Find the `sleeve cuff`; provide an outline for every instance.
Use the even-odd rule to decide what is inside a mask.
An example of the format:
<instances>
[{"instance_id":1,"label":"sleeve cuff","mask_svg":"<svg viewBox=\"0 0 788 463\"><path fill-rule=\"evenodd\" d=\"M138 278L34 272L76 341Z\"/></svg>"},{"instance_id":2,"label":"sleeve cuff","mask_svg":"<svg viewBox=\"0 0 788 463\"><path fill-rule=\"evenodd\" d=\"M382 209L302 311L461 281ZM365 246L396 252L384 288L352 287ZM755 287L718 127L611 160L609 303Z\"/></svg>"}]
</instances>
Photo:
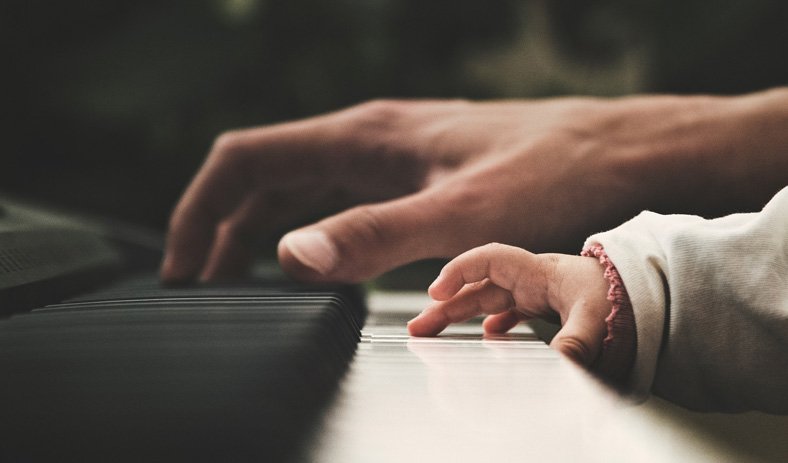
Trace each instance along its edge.
<instances>
[{"instance_id":1,"label":"sleeve cuff","mask_svg":"<svg viewBox=\"0 0 788 463\"><path fill-rule=\"evenodd\" d=\"M610 285L607 298L612 304L611 312L605 321L607 326L607 336L603 341L602 352L593 365L592 370L614 386L622 390L631 371L637 349L637 336L634 315L630 299L623 281L617 269L605 251L602 245L594 243L585 247L580 255L597 258L604 267L604 275Z\"/></svg>"},{"instance_id":2,"label":"sleeve cuff","mask_svg":"<svg viewBox=\"0 0 788 463\"><path fill-rule=\"evenodd\" d=\"M662 216L649 212L643 212L633 219L610 231L593 235L587 239L584 248L598 245L602 247L625 283L632 309L637 341L634 361L623 388L634 400L644 400L650 395L662 346L667 314L668 294L666 268L666 258L660 244L653 236L653 230L658 230L665 225L661 220Z\"/></svg>"}]
</instances>

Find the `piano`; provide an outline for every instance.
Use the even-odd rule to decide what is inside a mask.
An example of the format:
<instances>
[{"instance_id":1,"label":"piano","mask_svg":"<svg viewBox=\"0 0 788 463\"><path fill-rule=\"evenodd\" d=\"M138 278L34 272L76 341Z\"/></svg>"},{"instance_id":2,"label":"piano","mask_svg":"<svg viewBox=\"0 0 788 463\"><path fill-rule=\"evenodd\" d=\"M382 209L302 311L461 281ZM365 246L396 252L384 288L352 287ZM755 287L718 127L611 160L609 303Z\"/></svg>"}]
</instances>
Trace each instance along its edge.
<instances>
[{"instance_id":1,"label":"piano","mask_svg":"<svg viewBox=\"0 0 788 463\"><path fill-rule=\"evenodd\" d=\"M40 210L4 200L0 217L0 461L234 461L381 462L545 461L556 462L778 461L788 454L786 419L758 414L702 417L655 400L634 405L546 346L540 326L521 325L505 336L484 337L479 320L453 326L436 338L409 338L404 324L429 302L424 292L389 292L349 286L302 286L287 281L269 267L261 267L250 281L163 289L154 276L161 240L135 229ZM733 435L750 443L724 441Z\"/></svg>"}]
</instances>

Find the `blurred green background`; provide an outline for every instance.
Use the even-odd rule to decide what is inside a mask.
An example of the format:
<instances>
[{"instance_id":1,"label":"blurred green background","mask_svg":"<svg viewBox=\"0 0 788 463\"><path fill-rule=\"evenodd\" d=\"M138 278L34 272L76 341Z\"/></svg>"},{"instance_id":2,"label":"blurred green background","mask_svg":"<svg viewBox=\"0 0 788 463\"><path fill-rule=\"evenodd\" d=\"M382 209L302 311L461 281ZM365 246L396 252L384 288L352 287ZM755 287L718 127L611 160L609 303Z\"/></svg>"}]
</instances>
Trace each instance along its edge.
<instances>
[{"instance_id":1,"label":"blurred green background","mask_svg":"<svg viewBox=\"0 0 788 463\"><path fill-rule=\"evenodd\" d=\"M773 0L726 1L672 0L619 1L409 0L144 0L140 1L84 0L79 2L6 0L0 7L3 96L1 191L163 229L172 206L203 159L213 139L224 130L309 116L377 97L527 98L568 94L619 95L640 92L696 92L739 93L788 83L788 2Z\"/></svg>"}]
</instances>

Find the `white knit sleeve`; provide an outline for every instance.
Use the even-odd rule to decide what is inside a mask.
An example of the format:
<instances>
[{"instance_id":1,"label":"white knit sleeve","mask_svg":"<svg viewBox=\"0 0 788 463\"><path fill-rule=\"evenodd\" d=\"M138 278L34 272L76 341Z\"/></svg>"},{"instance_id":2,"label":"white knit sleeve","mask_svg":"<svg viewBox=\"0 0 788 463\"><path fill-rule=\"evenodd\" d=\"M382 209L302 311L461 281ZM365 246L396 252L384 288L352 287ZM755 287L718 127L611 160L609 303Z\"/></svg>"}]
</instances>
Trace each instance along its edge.
<instances>
[{"instance_id":1,"label":"white knit sleeve","mask_svg":"<svg viewBox=\"0 0 788 463\"><path fill-rule=\"evenodd\" d=\"M788 413L788 187L779 192L759 213L736 214L712 220L683 215L661 215L646 211L613 230L590 237L585 245L601 244L619 272L630 297L634 313L637 333L637 352L629 383L637 394L654 393L692 409L730 411L754 409L777 413Z\"/></svg>"}]
</instances>

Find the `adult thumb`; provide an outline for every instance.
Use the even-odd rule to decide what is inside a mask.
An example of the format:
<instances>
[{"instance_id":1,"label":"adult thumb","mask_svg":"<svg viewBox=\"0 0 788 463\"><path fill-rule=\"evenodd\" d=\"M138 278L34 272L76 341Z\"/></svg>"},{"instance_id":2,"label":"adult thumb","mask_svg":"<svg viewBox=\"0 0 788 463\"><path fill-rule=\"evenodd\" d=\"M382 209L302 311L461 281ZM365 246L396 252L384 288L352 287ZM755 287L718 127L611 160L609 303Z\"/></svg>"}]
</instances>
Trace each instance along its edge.
<instances>
[{"instance_id":1,"label":"adult thumb","mask_svg":"<svg viewBox=\"0 0 788 463\"><path fill-rule=\"evenodd\" d=\"M436 196L423 191L416 194L381 203L363 205L355 207L311 225L289 232L279 242L278 255L281 266L287 274L299 280L313 281L359 282L376 276L397 266L423 258L445 256L447 251L441 244L447 220L441 220L441 209Z\"/></svg>"}]
</instances>

